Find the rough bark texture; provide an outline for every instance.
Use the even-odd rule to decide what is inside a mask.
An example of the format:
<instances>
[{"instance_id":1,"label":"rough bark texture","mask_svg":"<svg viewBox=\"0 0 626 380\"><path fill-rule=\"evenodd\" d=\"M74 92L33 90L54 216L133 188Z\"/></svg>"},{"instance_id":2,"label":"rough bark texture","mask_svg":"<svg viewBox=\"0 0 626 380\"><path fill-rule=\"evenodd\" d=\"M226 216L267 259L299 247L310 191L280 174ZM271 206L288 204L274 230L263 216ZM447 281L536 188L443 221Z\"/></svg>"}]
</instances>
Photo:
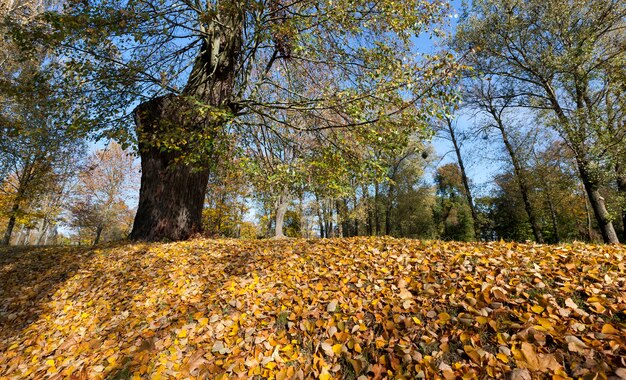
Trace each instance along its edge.
<instances>
[{"instance_id":1,"label":"rough bark texture","mask_svg":"<svg viewBox=\"0 0 626 380\"><path fill-rule=\"evenodd\" d=\"M95 238L93 242L93 246L96 246L100 241L101 235L103 231L104 228L103 225L100 225L97 227L96 234Z\"/></svg>"},{"instance_id":2,"label":"rough bark texture","mask_svg":"<svg viewBox=\"0 0 626 380\"><path fill-rule=\"evenodd\" d=\"M201 231L201 215L208 182L208 171L195 168L185 164L176 162L177 154L164 152L149 143L145 144L140 137L139 144L142 172L140 194L138 208L131 234L131 239L152 241L187 239L193 234ZM135 119L140 135L152 135L166 120L176 125L189 116L180 111L178 98L172 94L141 104L135 111Z\"/></svg>"},{"instance_id":3,"label":"rough bark texture","mask_svg":"<svg viewBox=\"0 0 626 380\"><path fill-rule=\"evenodd\" d=\"M163 135L175 138L178 130L183 134L196 131L215 137L217 130L225 123L224 110L232 110L237 107L232 102L234 80L242 42L242 12L234 7L217 14L206 26L202 45L182 94L170 94L152 99L138 106L134 113L141 159L142 173L139 204L131 235L131 239L152 241L187 239L193 234L201 231L201 215L208 182L208 165L186 163L185 155L194 154L193 142L183 141L174 149L160 146ZM199 112L198 104L209 106L207 112ZM205 157L209 162L213 157Z\"/></svg>"},{"instance_id":4,"label":"rough bark texture","mask_svg":"<svg viewBox=\"0 0 626 380\"><path fill-rule=\"evenodd\" d=\"M285 236L283 230L285 216L288 206L289 202L288 198L285 194L281 194L277 200L276 205L275 228L275 238L284 238Z\"/></svg>"},{"instance_id":5,"label":"rough bark texture","mask_svg":"<svg viewBox=\"0 0 626 380\"><path fill-rule=\"evenodd\" d=\"M16 215L19 210L19 203L16 202L12 207L10 217L5 231L3 239L0 245L3 245L8 246L10 243L10 241L12 234L16 221Z\"/></svg>"},{"instance_id":6,"label":"rough bark texture","mask_svg":"<svg viewBox=\"0 0 626 380\"><path fill-rule=\"evenodd\" d=\"M597 183L593 179L592 175L588 172L587 167L588 163L580 158L578 158L577 161L580 176L589 199L589 202L596 218L604 243L618 244L619 240L616 233L605 205L604 199L600 194Z\"/></svg>"}]
</instances>

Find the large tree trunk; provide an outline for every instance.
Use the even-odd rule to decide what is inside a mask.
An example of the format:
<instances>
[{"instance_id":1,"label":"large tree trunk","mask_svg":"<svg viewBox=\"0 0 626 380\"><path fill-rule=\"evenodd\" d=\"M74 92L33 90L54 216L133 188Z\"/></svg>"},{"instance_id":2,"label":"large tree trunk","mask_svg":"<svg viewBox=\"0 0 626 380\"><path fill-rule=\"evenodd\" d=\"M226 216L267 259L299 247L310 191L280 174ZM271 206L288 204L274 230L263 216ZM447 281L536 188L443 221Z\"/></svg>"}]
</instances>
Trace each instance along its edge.
<instances>
[{"instance_id":1,"label":"large tree trunk","mask_svg":"<svg viewBox=\"0 0 626 380\"><path fill-rule=\"evenodd\" d=\"M131 239L152 241L187 239L193 234L201 231L201 215L208 182L208 164L213 157L204 147L214 145L212 140L227 121L227 115L236 112L237 105L232 103L234 81L242 43L242 12L234 6L213 15L213 20L208 22L200 50L190 74L186 87L180 95L171 94L155 98L139 105L134 112L142 166L142 173L139 203L131 235ZM168 147L169 139L174 139L174 147ZM208 141L196 141L199 137Z\"/></svg>"},{"instance_id":2,"label":"large tree trunk","mask_svg":"<svg viewBox=\"0 0 626 380\"><path fill-rule=\"evenodd\" d=\"M579 157L577 157L577 163L582 182L588 196L589 202L596 218L604 243L619 244L619 240L616 233L605 205L604 199L599 192L598 184L594 181L592 176L588 171L587 167L588 163Z\"/></svg>"},{"instance_id":3,"label":"large tree trunk","mask_svg":"<svg viewBox=\"0 0 626 380\"><path fill-rule=\"evenodd\" d=\"M208 169L195 167L181 162L179 154L163 151L150 142L145 143L141 136L157 136L161 126L171 123L177 125L184 123L189 116L182 100L174 95L166 95L141 104L135 111L135 118L138 130L142 172L139 202L132 231L130 237L136 240L156 241L161 240L183 240L201 231L201 216L209 176Z\"/></svg>"}]
</instances>

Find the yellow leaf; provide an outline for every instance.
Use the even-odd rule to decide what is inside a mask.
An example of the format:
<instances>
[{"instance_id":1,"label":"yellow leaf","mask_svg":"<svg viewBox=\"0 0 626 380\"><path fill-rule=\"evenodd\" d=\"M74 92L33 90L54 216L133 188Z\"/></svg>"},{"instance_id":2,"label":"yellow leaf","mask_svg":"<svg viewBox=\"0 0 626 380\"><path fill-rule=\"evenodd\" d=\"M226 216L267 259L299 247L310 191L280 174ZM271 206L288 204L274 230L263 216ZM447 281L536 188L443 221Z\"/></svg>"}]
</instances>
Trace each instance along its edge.
<instances>
[{"instance_id":1,"label":"yellow leaf","mask_svg":"<svg viewBox=\"0 0 626 380\"><path fill-rule=\"evenodd\" d=\"M495 356L504 363L508 363L509 361L508 357L504 354L503 353L499 353Z\"/></svg>"},{"instance_id":2,"label":"yellow leaf","mask_svg":"<svg viewBox=\"0 0 626 380\"><path fill-rule=\"evenodd\" d=\"M183 338L187 337L187 330L185 329L181 329L178 334L178 338Z\"/></svg>"},{"instance_id":3,"label":"yellow leaf","mask_svg":"<svg viewBox=\"0 0 626 380\"><path fill-rule=\"evenodd\" d=\"M472 360L473 361L478 364L481 364L481 360L480 355L476 350L475 348L469 345L465 345L464 348L464 350L466 353Z\"/></svg>"},{"instance_id":4,"label":"yellow leaf","mask_svg":"<svg viewBox=\"0 0 626 380\"><path fill-rule=\"evenodd\" d=\"M286 369L283 369L276 373L275 378L277 380L285 380L287 377Z\"/></svg>"},{"instance_id":5,"label":"yellow leaf","mask_svg":"<svg viewBox=\"0 0 626 380\"><path fill-rule=\"evenodd\" d=\"M342 351L342 344L336 344L332 346L332 350L336 355L340 355Z\"/></svg>"},{"instance_id":6,"label":"yellow leaf","mask_svg":"<svg viewBox=\"0 0 626 380\"><path fill-rule=\"evenodd\" d=\"M209 320L208 318L203 317L198 320L199 325L202 326L206 326L208 324Z\"/></svg>"},{"instance_id":7,"label":"yellow leaf","mask_svg":"<svg viewBox=\"0 0 626 380\"><path fill-rule=\"evenodd\" d=\"M484 324L488 322L488 318L483 316L477 316L476 319L476 321L480 323L480 324Z\"/></svg>"},{"instance_id":8,"label":"yellow leaf","mask_svg":"<svg viewBox=\"0 0 626 380\"><path fill-rule=\"evenodd\" d=\"M276 366L277 365L276 362L275 362L271 361L273 362L269 362L264 366L267 368L271 370L273 370Z\"/></svg>"},{"instance_id":9,"label":"yellow leaf","mask_svg":"<svg viewBox=\"0 0 626 380\"><path fill-rule=\"evenodd\" d=\"M531 307L532 311L538 314L542 313L544 311L544 307L543 307L539 305L535 305Z\"/></svg>"},{"instance_id":10,"label":"yellow leaf","mask_svg":"<svg viewBox=\"0 0 626 380\"><path fill-rule=\"evenodd\" d=\"M48 359L46 362L47 365L50 366L55 366L55 361L52 359Z\"/></svg>"},{"instance_id":11,"label":"yellow leaf","mask_svg":"<svg viewBox=\"0 0 626 380\"><path fill-rule=\"evenodd\" d=\"M321 380L330 380L332 378L330 374L329 374L327 370L324 370L320 373L319 378Z\"/></svg>"},{"instance_id":12,"label":"yellow leaf","mask_svg":"<svg viewBox=\"0 0 626 380\"><path fill-rule=\"evenodd\" d=\"M610 324L606 324L602 327L602 331L600 331L604 334L617 335L619 334L619 331L614 327Z\"/></svg>"}]
</instances>

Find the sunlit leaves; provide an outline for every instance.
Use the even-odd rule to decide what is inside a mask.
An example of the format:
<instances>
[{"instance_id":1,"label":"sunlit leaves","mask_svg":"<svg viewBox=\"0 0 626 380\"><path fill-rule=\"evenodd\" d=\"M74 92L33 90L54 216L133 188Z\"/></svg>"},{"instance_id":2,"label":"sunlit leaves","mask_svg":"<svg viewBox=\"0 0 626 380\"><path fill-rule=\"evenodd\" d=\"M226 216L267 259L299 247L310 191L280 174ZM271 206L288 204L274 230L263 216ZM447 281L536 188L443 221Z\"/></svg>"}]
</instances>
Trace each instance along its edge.
<instances>
[{"instance_id":1,"label":"sunlit leaves","mask_svg":"<svg viewBox=\"0 0 626 380\"><path fill-rule=\"evenodd\" d=\"M94 251L62 248L23 252L3 251L0 257L2 288L0 295L0 376L11 378L39 378L48 375L63 378L111 378L125 374L130 378L321 378L477 378L510 376L515 379L580 377L599 373L621 376L624 372L626 281L623 248L585 245L541 246L505 243L470 244L400 240L388 238L354 238L312 241L300 240L270 241L203 240L172 244L120 245Z\"/></svg>"}]
</instances>

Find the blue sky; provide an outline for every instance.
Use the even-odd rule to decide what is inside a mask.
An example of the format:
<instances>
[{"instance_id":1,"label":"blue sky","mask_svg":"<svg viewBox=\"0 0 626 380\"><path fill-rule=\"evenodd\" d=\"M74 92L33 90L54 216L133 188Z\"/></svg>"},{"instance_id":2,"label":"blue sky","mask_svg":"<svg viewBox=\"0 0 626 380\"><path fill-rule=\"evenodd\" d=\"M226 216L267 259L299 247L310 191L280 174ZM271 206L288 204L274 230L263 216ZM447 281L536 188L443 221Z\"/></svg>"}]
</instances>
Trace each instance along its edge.
<instances>
[{"instance_id":1,"label":"blue sky","mask_svg":"<svg viewBox=\"0 0 626 380\"><path fill-rule=\"evenodd\" d=\"M468 141L462 146L464 159L468 174L474 187L474 191L479 194L488 190L492 179L495 173L499 170L501 163L488 158L498 155L489 149L493 150L494 141L474 140L476 141ZM456 157L452 149L452 144L447 140L435 137L432 142L437 157L433 157L433 165L428 169L424 180L429 183L433 183L433 174L436 167L451 162L456 162ZM422 36L416 40L417 49L423 53L433 53L437 51L441 42L434 39L430 39L426 36ZM461 8L461 0L455 0L451 2L453 8L449 20L448 32L451 32L455 25ZM460 128L466 130L470 130L475 123L474 118L470 115L463 115L458 118L457 122ZM90 146L90 151L106 148L107 141L100 141ZM137 194L128 194L128 206L135 207L138 200Z\"/></svg>"}]
</instances>

